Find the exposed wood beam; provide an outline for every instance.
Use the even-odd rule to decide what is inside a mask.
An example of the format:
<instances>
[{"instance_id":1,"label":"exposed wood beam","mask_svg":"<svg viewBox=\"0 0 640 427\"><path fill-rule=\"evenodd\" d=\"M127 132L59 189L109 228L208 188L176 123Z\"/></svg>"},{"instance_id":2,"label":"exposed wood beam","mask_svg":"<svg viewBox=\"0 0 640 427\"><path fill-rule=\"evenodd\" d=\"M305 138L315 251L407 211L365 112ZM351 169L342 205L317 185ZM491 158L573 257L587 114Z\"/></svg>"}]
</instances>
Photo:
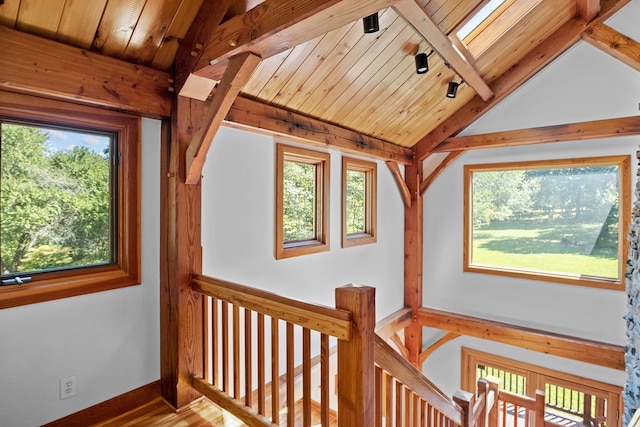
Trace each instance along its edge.
<instances>
[{"instance_id":1,"label":"exposed wood beam","mask_svg":"<svg viewBox=\"0 0 640 427\"><path fill-rule=\"evenodd\" d=\"M210 42L203 47L202 54L194 72L198 76L214 80L220 79L230 58L249 51L265 59L347 24L392 5L397 0L365 0L356 2L348 0L267 0L243 14L232 18L216 28L210 38Z\"/></svg>"},{"instance_id":2,"label":"exposed wood beam","mask_svg":"<svg viewBox=\"0 0 640 427\"><path fill-rule=\"evenodd\" d=\"M455 333L499 342L539 352L558 356L619 370L625 370L623 347L611 344L588 340L494 321L423 307L418 310L418 320L421 325Z\"/></svg>"},{"instance_id":3,"label":"exposed wood beam","mask_svg":"<svg viewBox=\"0 0 640 427\"><path fill-rule=\"evenodd\" d=\"M0 87L4 90L81 103L113 109L121 110L156 118L165 118L171 115L171 90L169 74L146 67L133 64L29 34L16 31L0 25Z\"/></svg>"},{"instance_id":4,"label":"exposed wood beam","mask_svg":"<svg viewBox=\"0 0 640 427\"><path fill-rule=\"evenodd\" d=\"M177 53L175 62L176 72L176 86L178 93L183 93L183 88L188 95L182 95L204 101L214 87L216 81L200 78L194 76L190 79L191 87L182 88L188 78L194 70L203 52L203 47L211 43L212 34L222 21L233 0L204 0L193 22L181 43Z\"/></svg>"},{"instance_id":5,"label":"exposed wood beam","mask_svg":"<svg viewBox=\"0 0 640 427\"><path fill-rule=\"evenodd\" d=\"M608 119L578 123L557 125L528 129L517 130L448 138L441 144L432 151L434 152L461 152L471 149L491 148L543 143L552 142L584 140L619 136L640 135L640 116L633 116L624 118Z\"/></svg>"},{"instance_id":6,"label":"exposed wood beam","mask_svg":"<svg viewBox=\"0 0 640 427\"><path fill-rule=\"evenodd\" d=\"M186 175L185 182L192 185L199 181L208 150L216 133L241 89L249 79L261 60L258 56L248 52L231 59L223 77L210 105L202 124L189 144L185 157L186 165Z\"/></svg>"},{"instance_id":7,"label":"exposed wood beam","mask_svg":"<svg viewBox=\"0 0 640 427\"><path fill-rule=\"evenodd\" d=\"M395 344L400 353L407 359L409 359L409 353L407 348L406 348L402 339L397 333L394 333L391 337L391 341Z\"/></svg>"},{"instance_id":8,"label":"exposed wood beam","mask_svg":"<svg viewBox=\"0 0 640 427\"><path fill-rule=\"evenodd\" d=\"M421 171L419 167L419 162L415 161L410 165L406 165L404 180L411 196L411 202L410 207L405 207L404 212L404 306L412 308L412 322L404 330L405 345L409 353L408 359L414 366L419 367L419 355L422 349L422 327L415 317L417 311L423 304L423 229L424 225L423 216L423 199L419 191Z\"/></svg>"},{"instance_id":9,"label":"exposed wood beam","mask_svg":"<svg viewBox=\"0 0 640 427\"><path fill-rule=\"evenodd\" d=\"M393 177L400 192L400 195L404 204L405 208L411 208L411 195L409 190L405 182L401 172L397 163L391 161L387 161L386 163Z\"/></svg>"},{"instance_id":10,"label":"exposed wood beam","mask_svg":"<svg viewBox=\"0 0 640 427\"><path fill-rule=\"evenodd\" d=\"M582 39L638 71L640 71L640 43L618 32L612 28L602 23L598 23L588 27L583 34Z\"/></svg>"},{"instance_id":11,"label":"exposed wood beam","mask_svg":"<svg viewBox=\"0 0 640 427\"><path fill-rule=\"evenodd\" d=\"M398 331L403 329L411 323L412 319L412 313L410 308L406 307L393 313L376 323L376 334L385 340L391 339L389 338Z\"/></svg>"},{"instance_id":12,"label":"exposed wood beam","mask_svg":"<svg viewBox=\"0 0 640 427\"><path fill-rule=\"evenodd\" d=\"M493 82L491 86L495 94L494 98L487 102L482 101L479 97L475 97L454 114L447 119L439 126L424 137L414 146L416 158L420 160L424 160L434 148L448 137L457 133L479 118L490 109L504 99L522 84L565 51L579 40L584 30L585 22L579 18L574 18L566 23ZM627 4L631 0L602 0L600 13L597 19L605 19Z\"/></svg>"},{"instance_id":13,"label":"exposed wood beam","mask_svg":"<svg viewBox=\"0 0 640 427\"><path fill-rule=\"evenodd\" d=\"M447 333L426 349L421 352L419 360L422 365L430 355L443 345L450 341L451 341L461 336L462 335L457 333L451 332L447 332Z\"/></svg>"},{"instance_id":14,"label":"exposed wood beam","mask_svg":"<svg viewBox=\"0 0 640 427\"><path fill-rule=\"evenodd\" d=\"M600 10L600 0L576 0L578 12L578 14L584 21L589 22L596 18Z\"/></svg>"},{"instance_id":15,"label":"exposed wood beam","mask_svg":"<svg viewBox=\"0 0 640 427\"><path fill-rule=\"evenodd\" d=\"M493 92L478 72L455 47L453 43L449 38L432 19L426 12L417 0L399 0L392 6L405 20L410 25L425 39L442 58L445 62L449 64L462 79L486 102L493 97Z\"/></svg>"},{"instance_id":16,"label":"exposed wood beam","mask_svg":"<svg viewBox=\"0 0 640 427\"><path fill-rule=\"evenodd\" d=\"M387 161L399 162L408 165L412 160L412 150L332 124L281 108L245 98L240 96L235 101L228 113L225 120L233 126L247 127L273 135L281 135L304 142L321 145L328 148L359 155L363 155Z\"/></svg>"},{"instance_id":17,"label":"exposed wood beam","mask_svg":"<svg viewBox=\"0 0 640 427\"><path fill-rule=\"evenodd\" d=\"M448 166L461 155L464 153L460 151L458 152L450 153L420 184L420 194L424 194L424 193L433 182L446 168Z\"/></svg>"}]
</instances>

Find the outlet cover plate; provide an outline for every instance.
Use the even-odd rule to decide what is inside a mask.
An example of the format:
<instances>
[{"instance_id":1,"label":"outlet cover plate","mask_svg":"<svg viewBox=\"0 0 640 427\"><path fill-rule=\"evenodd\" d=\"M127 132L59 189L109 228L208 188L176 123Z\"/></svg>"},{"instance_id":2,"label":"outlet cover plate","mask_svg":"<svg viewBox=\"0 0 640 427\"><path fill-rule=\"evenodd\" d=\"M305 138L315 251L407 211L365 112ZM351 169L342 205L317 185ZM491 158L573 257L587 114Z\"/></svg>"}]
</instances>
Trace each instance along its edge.
<instances>
[{"instance_id":1,"label":"outlet cover plate","mask_svg":"<svg viewBox=\"0 0 640 427\"><path fill-rule=\"evenodd\" d=\"M76 382L77 380L76 376L70 376L60 380L60 399L66 399L76 395Z\"/></svg>"}]
</instances>

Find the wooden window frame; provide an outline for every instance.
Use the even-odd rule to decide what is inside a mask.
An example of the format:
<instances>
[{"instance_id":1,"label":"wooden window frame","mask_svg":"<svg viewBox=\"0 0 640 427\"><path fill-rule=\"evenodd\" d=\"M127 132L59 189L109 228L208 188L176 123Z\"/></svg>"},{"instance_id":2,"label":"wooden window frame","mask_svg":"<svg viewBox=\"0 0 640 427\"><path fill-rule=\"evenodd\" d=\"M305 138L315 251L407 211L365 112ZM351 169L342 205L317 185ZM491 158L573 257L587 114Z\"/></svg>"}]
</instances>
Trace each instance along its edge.
<instances>
[{"instance_id":1,"label":"wooden window frame","mask_svg":"<svg viewBox=\"0 0 640 427\"><path fill-rule=\"evenodd\" d=\"M377 163L349 157L342 157L342 247L345 248L366 244L375 243L377 239ZM365 222L364 232L347 234L347 171L355 171L365 173Z\"/></svg>"},{"instance_id":2,"label":"wooden window frame","mask_svg":"<svg viewBox=\"0 0 640 427\"><path fill-rule=\"evenodd\" d=\"M123 113L43 98L0 91L0 116L9 119L31 121L37 123L113 133L118 138L117 199L117 256L114 264L84 267L75 269L35 273L31 274L32 281L21 285L0 286L0 309L64 298L140 284L140 157L141 126L139 117Z\"/></svg>"},{"instance_id":3,"label":"wooden window frame","mask_svg":"<svg viewBox=\"0 0 640 427\"><path fill-rule=\"evenodd\" d=\"M276 146L276 176L275 227L275 259L281 259L322 252L329 250L329 212L330 154L326 152L321 152L279 143ZM315 206L315 235L313 239L288 243L284 241L284 229L283 204L284 190L283 186L284 180L284 161L314 165L316 169Z\"/></svg>"},{"instance_id":4,"label":"wooden window frame","mask_svg":"<svg viewBox=\"0 0 640 427\"><path fill-rule=\"evenodd\" d=\"M545 382L553 382L557 385L574 389L578 386L582 392L588 392L588 394L604 397L608 402L607 419L616 421L620 425L623 401L622 396L622 387L559 371L469 348L462 346L461 351L461 389L474 393L476 392L476 372L475 368L478 364L491 366L510 371L527 378L527 387L526 394L530 397L535 397L536 390L545 390ZM611 427L615 427L617 423L611 423Z\"/></svg>"},{"instance_id":5,"label":"wooden window frame","mask_svg":"<svg viewBox=\"0 0 640 427\"><path fill-rule=\"evenodd\" d=\"M464 165L464 197L463 270L467 272L481 273L575 285L622 291L625 291L624 282L626 251L628 247L628 237L625 228L630 222L631 196L631 158L627 155L569 159L560 159L535 161L469 165ZM473 172L480 171L488 171L562 167L608 166L613 165L618 167L619 208L618 231L618 278L612 279L545 272L538 272L495 266L481 266L472 264L473 240L472 242L473 218L472 188L471 181Z\"/></svg>"}]
</instances>

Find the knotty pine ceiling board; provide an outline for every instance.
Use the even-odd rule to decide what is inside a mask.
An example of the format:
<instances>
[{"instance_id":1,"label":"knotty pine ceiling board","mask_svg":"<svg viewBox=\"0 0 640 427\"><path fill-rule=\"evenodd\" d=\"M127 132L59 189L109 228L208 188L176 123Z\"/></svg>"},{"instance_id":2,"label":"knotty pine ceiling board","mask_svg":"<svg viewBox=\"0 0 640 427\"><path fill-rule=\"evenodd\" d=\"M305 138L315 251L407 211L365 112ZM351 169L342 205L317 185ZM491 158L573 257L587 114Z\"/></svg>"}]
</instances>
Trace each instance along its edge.
<instances>
[{"instance_id":1,"label":"knotty pine ceiling board","mask_svg":"<svg viewBox=\"0 0 640 427\"><path fill-rule=\"evenodd\" d=\"M51 39L55 38L65 5L65 0L48 0L44 2L36 0L21 0L20 3L15 29L34 34Z\"/></svg>"},{"instance_id":2,"label":"knotty pine ceiling board","mask_svg":"<svg viewBox=\"0 0 640 427\"><path fill-rule=\"evenodd\" d=\"M169 26L182 0L165 0L160 2L147 0L124 53L123 58L127 61L143 65L150 65L163 40Z\"/></svg>"},{"instance_id":3,"label":"knotty pine ceiling board","mask_svg":"<svg viewBox=\"0 0 640 427\"><path fill-rule=\"evenodd\" d=\"M485 78L490 83L516 63L537 45L565 23L574 17L576 13L575 0L555 0L553 1L544 1L537 4L535 8L530 9L523 19L505 29L500 28L501 34L497 39L493 37L493 43L477 59L476 64L481 73ZM487 34L494 30L489 26Z\"/></svg>"},{"instance_id":4,"label":"knotty pine ceiling board","mask_svg":"<svg viewBox=\"0 0 640 427\"><path fill-rule=\"evenodd\" d=\"M11 1L12 2L6 1L0 5L0 24L13 29L16 23L20 4L19 0Z\"/></svg>"},{"instance_id":5,"label":"knotty pine ceiling board","mask_svg":"<svg viewBox=\"0 0 640 427\"><path fill-rule=\"evenodd\" d=\"M67 1L60 21L55 39L61 42L87 49L91 47L101 18L106 6L107 0L93 0L89 1Z\"/></svg>"},{"instance_id":6,"label":"knotty pine ceiling board","mask_svg":"<svg viewBox=\"0 0 640 427\"><path fill-rule=\"evenodd\" d=\"M94 41L94 47L102 54L118 58L122 58L138 21L143 8L145 4L145 0L109 0L106 7Z\"/></svg>"},{"instance_id":7,"label":"knotty pine ceiling board","mask_svg":"<svg viewBox=\"0 0 640 427\"><path fill-rule=\"evenodd\" d=\"M168 71L171 67L181 42L195 18L204 0L183 0L180 4L167 30L164 38L159 48L156 52L150 65L152 68L162 70Z\"/></svg>"}]
</instances>

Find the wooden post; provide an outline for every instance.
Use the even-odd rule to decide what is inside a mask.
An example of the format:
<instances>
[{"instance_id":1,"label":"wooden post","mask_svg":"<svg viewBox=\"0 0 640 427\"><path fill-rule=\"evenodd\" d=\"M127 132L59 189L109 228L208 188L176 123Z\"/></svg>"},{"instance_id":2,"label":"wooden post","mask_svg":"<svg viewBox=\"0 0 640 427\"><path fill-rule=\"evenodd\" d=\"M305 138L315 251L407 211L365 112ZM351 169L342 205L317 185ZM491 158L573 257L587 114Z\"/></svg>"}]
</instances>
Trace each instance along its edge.
<instances>
[{"instance_id":1,"label":"wooden post","mask_svg":"<svg viewBox=\"0 0 640 427\"><path fill-rule=\"evenodd\" d=\"M536 399L535 408L535 422L534 427L544 427L545 423L544 416L545 418L545 392L542 390L536 390L536 394L535 399Z\"/></svg>"},{"instance_id":2,"label":"wooden post","mask_svg":"<svg viewBox=\"0 0 640 427\"><path fill-rule=\"evenodd\" d=\"M489 387L489 392L493 393L494 397L492 406L489 410L487 425L487 427L498 427L499 390L500 378L491 376L486 377Z\"/></svg>"},{"instance_id":3,"label":"wooden post","mask_svg":"<svg viewBox=\"0 0 640 427\"><path fill-rule=\"evenodd\" d=\"M481 413L478 418L477 427L487 427L488 423L488 415L492 405L493 405L493 399L490 400L490 393L489 382L485 379L479 379L477 382L477 396L478 398L484 394L484 405L479 409Z\"/></svg>"},{"instance_id":4,"label":"wooden post","mask_svg":"<svg viewBox=\"0 0 640 427\"><path fill-rule=\"evenodd\" d=\"M160 302L161 348L161 383L162 397L174 407L180 408L201 396L191 385L191 377L196 376L203 377L203 297L191 290L191 275L201 272L201 186L185 184L184 156L187 147L204 114L204 103L177 96L172 119L171 138L165 138L163 153L163 182L161 188L164 226L161 234L162 262Z\"/></svg>"},{"instance_id":5,"label":"wooden post","mask_svg":"<svg viewBox=\"0 0 640 427\"><path fill-rule=\"evenodd\" d=\"M409 207L405 207L404 222L404 306L412 308L412 323L404 329L405 345L408 351L408 359L418 370L422 371L422 367L419 361L422 348L422 327L417 318L417 311L423 304L423 209L422 196L420 192L421 163L414 160L414 164L405 166L405 181L411 196L411 203Z\"/></svg>"},{"instance_id":6,"label":"wooden post","mask_svg":"<svg viewBox=\"0 0 640 427\"><path fill-rule=\"evenodd\" d=\"M374 339L375 319L375 289L367 286L360 286L348 285L335 290L336 308L352 312L353 327L351 341L338 340L338 376L337 383L338 405L338 426L343 427L369 427L374 425L375 407Z\"/></svg>"},{"instance_id":7,"label":"wooden post","mask_svg":"<svg viewBox=\"0 0 640 427\"><path fill-rule=\"evenodd\" d=\"M473 394L465 391L459 390L453 394L453 400L462 408L463 414L462 419L462 423L461 427L472 427L473 413L473 408L475 399Z\"/></svg>"}]
</instances>

